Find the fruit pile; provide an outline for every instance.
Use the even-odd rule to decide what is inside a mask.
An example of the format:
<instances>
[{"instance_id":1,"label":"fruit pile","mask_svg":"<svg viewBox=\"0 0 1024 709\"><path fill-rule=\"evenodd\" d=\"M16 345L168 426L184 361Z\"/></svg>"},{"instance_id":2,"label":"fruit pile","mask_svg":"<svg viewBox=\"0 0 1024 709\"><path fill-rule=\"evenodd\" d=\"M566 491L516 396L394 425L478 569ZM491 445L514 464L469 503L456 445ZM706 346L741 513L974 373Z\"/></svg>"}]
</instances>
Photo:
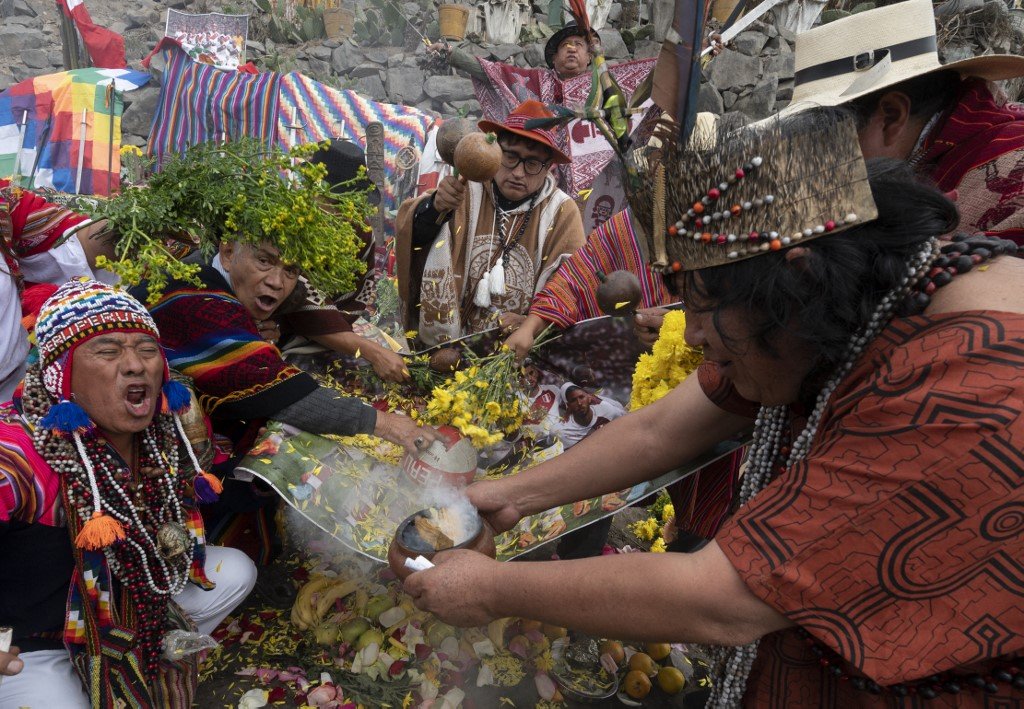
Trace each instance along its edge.
<instances>
[{"instance_id":1,"label":"fruit pile","mask_svg":"<svg viewBox=\"0 0 1024 709\"><path fill-rule=\"evenodd\" d=\"M649 643L644 646L644 652L634 652L629 658L621 685L624 692L633 699L643 699L651 692L653 680L663 692L669 695L675 695L681 692L686 685L686 677L682 669L671 663L658 664L670 660L672 653L672 647L666 643ZM685 666L689 665L692 673L692 665L687 657L682 656L674 661Z\"/></svg>"}]
</instances>

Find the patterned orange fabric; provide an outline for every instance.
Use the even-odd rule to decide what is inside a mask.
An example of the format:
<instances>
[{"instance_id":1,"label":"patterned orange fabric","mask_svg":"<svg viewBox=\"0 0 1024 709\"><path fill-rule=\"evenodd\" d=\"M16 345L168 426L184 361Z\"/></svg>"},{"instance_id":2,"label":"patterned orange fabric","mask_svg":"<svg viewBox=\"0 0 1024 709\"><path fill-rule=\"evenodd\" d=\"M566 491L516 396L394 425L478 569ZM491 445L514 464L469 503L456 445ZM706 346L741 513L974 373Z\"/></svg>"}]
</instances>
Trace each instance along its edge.
<instances>
[{"instance_id":1,"label":"patterned orange fabric","mask_svg":"<svg viewBox=\"0 0 1024 709\"><path fill-rule=\"evenodd\" d=\"M1024 315L984 311L896 319L868 349L833 396L807 458L785 471L723 526L717 541L752 591L849 663L843 668L887 686L976 666L991 670L1024 653L1024 359ZM747 689L747 706L898 706L893 698L872 696L833 676L792 629L764 637ZM941 697L927 706L1024 706L1024 691L1000 682L1000 694L986 695L975 689Z\"/></svg>"}]
</instances>

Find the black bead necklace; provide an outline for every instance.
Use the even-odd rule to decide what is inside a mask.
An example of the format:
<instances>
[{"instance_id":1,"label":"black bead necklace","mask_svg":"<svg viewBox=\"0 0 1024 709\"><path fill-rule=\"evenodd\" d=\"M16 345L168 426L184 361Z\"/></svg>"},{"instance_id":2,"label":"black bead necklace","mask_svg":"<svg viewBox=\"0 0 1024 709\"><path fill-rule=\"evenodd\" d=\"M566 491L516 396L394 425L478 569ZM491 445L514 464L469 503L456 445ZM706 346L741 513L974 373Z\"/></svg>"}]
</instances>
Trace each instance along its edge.
<instances>
[{"instance_id":1,"label":"black bead necklace","mask_svg":"<svg viewBox=\"0 0 1024 709\"><path fill-rule=\"evenodd\" d=\"M1017 255L1022 251L1014 242L993 236L958 234L951 241L940 248L940 255L934 260L930 269L926 274L907 295L897 309L897 315L906 316L919 314L925 310L930 303L931 297L937 289L949 284L956 275L968 272L986 261L1001 255Z\"/></svg>"}]
</instances>

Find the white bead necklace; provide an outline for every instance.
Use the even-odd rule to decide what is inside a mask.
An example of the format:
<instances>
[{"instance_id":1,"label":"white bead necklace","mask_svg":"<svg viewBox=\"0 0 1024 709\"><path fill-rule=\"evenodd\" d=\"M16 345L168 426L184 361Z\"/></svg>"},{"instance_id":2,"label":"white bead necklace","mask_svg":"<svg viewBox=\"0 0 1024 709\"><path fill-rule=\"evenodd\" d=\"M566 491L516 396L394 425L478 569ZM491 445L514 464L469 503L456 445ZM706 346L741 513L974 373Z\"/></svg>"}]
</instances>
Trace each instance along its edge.
<instances>
[{"instance_id":1,"label":"white bead necklace","mask_svg":"<svg viewBox=\"0 0 1024 709\"><path fill-rule=\"evenodd\" d=\"M888 323L896 307L929 269L939 252L937 239L932 238L908 261L906 274L899 285L881 300L864 329L852 337L847 347L846 356L820 392L804 427L793 442L785 467L790 468L805 458L810 449L829 401L837 388L867 347ZM739 506L743 507L771 481L774 466L779 457L785 432L790 425L789 406L763 406L756 419L747 468L740 487ZM730 709L741 706L748 677L756 657L759 641L738 647L712 646L705 649L716 675L711 695L706 706L718 709Z\"/></svg>"}]
</instances>

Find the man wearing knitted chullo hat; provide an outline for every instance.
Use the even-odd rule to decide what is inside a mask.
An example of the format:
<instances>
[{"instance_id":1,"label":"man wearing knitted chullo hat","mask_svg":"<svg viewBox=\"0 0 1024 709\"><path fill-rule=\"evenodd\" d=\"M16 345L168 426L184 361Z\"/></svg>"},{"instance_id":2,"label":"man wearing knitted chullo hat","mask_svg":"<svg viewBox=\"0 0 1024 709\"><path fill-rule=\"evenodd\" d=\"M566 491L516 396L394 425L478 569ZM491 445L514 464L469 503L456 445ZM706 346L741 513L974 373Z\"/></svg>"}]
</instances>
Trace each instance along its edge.
<instances>
[{"instance_id":1,"label":"man wearing knitted chullo hat","mask_svg":"<svg viewBox=\"0 0 1024 709\"><path fill-rule=\"evenodd\" d=\"M196 679L192 664L160 660L162 641L181 609L201 633L209 633L247 596L255 581L255 566L240 550L205 546L203 522L195 504L215 500L221 484L203 471L180 420L194 401L187 388L171 379L155 323L143 306L129 295L94 281L78 280L63 284L41 307L35 330L41 359L26 372L22 396L0 410L0 626L13 626L16 649L0 655L0 707L43 706L61 707L188 706Z\"/></svg>"}]
</instances>

